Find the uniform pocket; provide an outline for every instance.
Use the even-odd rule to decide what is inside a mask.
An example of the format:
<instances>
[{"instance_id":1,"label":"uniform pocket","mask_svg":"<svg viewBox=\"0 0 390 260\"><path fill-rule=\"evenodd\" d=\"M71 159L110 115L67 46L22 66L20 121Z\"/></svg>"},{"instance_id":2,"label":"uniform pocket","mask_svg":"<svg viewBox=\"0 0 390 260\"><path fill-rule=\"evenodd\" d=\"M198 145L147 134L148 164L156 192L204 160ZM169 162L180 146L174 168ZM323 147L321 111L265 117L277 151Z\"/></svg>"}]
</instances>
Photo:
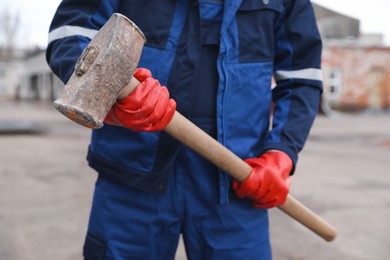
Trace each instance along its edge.
<instances>
[{"instance_id":1,"label":"uniform pocket","mask_svg":"<svg viewBox=\"0 0 390 260\"><path fill-rule=\"evenodd\" d=\"M83 248L83 252L84 260L104 260L105 258L106 247L106 243L101 239L95 235L92 234L88 232L86 238L85 243Z\"/></svg>"},{"instance_id":2,"label":"uniform pocket","mask_svg":"<svg viewBox=\"0 0 390 260\"><path fill-rule=\"evenodd\" d=\"M283 0L244 0L239 9L236 16L239 36L240 52L239 58L240 62L250 62L269 61L273 59L274 53L274 24L277 17L283 10Z\"/></svg>"},{"instance_id":3,"label":"uniform pocket","mask_svg":"<svg viewBox=\"0 0 390 260\"><path fill-rule=\"evenodd\" d=\"M137 132L131 131L126 128L107 125L104 128L93 130L90 152L101 161L109 164L111 169L116 168L112 166L123 167L130 167L142 172L151 172L153 169L157 154L160 132Z\"/></svg>"}]
</instances>

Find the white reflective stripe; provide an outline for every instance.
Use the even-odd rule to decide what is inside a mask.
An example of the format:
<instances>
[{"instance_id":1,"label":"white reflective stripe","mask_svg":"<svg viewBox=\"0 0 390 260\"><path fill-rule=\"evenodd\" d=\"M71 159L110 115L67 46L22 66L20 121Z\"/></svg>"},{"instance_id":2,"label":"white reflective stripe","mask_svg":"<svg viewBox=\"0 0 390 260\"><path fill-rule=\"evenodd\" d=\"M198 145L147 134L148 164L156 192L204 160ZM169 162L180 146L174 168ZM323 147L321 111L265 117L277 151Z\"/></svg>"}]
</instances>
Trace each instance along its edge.
<instances>
[{"instance_id":1,"label":"white reflective stripe","mask_svg":"<svg viewBox=\"0 0 390 260\"><path fill-rule=\"evenodd\" d=\"M305 79L322 81L323 79L322 71L323 70L319 69L309 68L311 69L306 69L290 71L282 71L280 70L275 72L275 78L277 81L282 80L294 78Z\"/></svg>"},{"instance_id":2,"label":"white reflective stripe","mask_svg":"<svg viewBox=\"0 0 390 260\"><path fill-rule=\"evenodd\" d=\"M65 38L63 37L68 37L77 35L84 36L91 39L97 34L98 30L85 28L84 27L67 25L58 28L54 30L49 33L48 42L49 43L58 39Z\"/></svg>"}]
</instances>

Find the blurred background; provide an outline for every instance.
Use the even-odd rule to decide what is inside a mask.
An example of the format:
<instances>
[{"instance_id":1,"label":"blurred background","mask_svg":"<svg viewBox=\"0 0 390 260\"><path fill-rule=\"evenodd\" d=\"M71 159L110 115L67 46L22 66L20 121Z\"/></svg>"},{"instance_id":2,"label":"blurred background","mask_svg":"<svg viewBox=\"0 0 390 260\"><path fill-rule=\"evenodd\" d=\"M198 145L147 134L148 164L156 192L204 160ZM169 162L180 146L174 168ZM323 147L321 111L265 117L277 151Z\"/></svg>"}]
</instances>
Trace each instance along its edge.
<instances>
[{"instance_id":1,"label":"blurred background","mask_svg":"<svg viewBox=\"0 0 390 260\"><path fill-rule=\"evenodd\" d=\"M387 259L390 254L390 240L387 235L390 228L390 37L389 17L390 2L386 0L359 1L337 0L319 0L312 1L321 35L324 41L323 62L324 91L317 118L305 148L301 154L296 174L293 178L291 194L336 227L339 232L338 239L329 243L324 241L277 209L271 210L271 231L274 259L309 259L337 259L356 260ZM52 104L64 85L50 70L45 61L45 51L50 22L60 1L0 0L0 260L41 259L80 259L96 175L87 165L85 158L89 141L90 130L74 124L54 110ZM177 259L186 259L183 244L179 245Z\"/></svg>"}]
</instances>

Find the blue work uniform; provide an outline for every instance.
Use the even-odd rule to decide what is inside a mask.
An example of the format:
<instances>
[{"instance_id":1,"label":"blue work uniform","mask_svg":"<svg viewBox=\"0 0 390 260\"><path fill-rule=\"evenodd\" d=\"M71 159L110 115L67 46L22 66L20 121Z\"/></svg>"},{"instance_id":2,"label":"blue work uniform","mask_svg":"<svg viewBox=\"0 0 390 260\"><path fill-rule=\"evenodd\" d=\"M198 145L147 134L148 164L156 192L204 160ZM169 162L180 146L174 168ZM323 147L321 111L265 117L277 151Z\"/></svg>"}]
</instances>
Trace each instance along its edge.
<instances>
[{"instance_id":1,"label":"blue work uniform","mask_svg":"<svg viewBox=\"0 0 390 260\"><path fill-rule=\"evenodd\" d=\"M47 55L48 63L56 74L65 82L69 79L76 61L88 42L114 11L127 16L139 26L148 40L143 50L139 66L148 68L162 84L167 86L171 95L177 102L177 110L243 159L258 156L268 149L278 149L288 154L295 164L306 139L317 111L322 86L320 64L321 44L310 1L306 0L228 0L224 2L200 0L154 1L84 1L66 0L61 3L51 25ZM271 259L267 210L253 208L247 199L239 200L233 197L231 191L231 178L163 132L157 133L141 133L114 126L106 126L93 132L87 158L90 166L99 173L84 252L86 259L173 259L179 235L183 234L188 259ZM274 104L272 126L270 132L270 113L272 100ZM276 81L276 87L271 88L272 75Z\"/></svg>"}]
</instances>

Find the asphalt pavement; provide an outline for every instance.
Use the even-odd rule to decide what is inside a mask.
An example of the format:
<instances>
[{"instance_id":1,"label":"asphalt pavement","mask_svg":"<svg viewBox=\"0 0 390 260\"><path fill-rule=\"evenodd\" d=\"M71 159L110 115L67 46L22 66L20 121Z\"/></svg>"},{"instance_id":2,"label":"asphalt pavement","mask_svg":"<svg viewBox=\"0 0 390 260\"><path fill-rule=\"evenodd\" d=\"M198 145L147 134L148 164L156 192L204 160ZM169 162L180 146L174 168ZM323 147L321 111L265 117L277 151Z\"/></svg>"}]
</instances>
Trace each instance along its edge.
<instances>
[{"instance_id":1,"label":"asphalt pavement","mask_svg":"<svg viewBox=\"0 0 390 260\"><path fill-rule=\"evenodd\" d=\"M292 178L291 195L337 228L339 234L334 242L327 242L279 210L274 208L270 212L271 236L274 260L366 260L389 259L390 251L390 239L388 234L390 229L390 114L382 113L337 114L328 117L318 116L306 145L300 156L296 172ZM88 167L85 158L90 136L90 130L75 124L58 113L49 102L20 102L0 100L0 260L71 260L82 259L81 255L88 219L96 173ZM177 260L186 260L185 251L181 242L177 252ZM15 131L2 131L1 122L9 126L11 121ZM18 126L24 127L23 131L17 131ZM33 127L32 131L27 131L29 126Z\"/></svg>"}]
</instances>

